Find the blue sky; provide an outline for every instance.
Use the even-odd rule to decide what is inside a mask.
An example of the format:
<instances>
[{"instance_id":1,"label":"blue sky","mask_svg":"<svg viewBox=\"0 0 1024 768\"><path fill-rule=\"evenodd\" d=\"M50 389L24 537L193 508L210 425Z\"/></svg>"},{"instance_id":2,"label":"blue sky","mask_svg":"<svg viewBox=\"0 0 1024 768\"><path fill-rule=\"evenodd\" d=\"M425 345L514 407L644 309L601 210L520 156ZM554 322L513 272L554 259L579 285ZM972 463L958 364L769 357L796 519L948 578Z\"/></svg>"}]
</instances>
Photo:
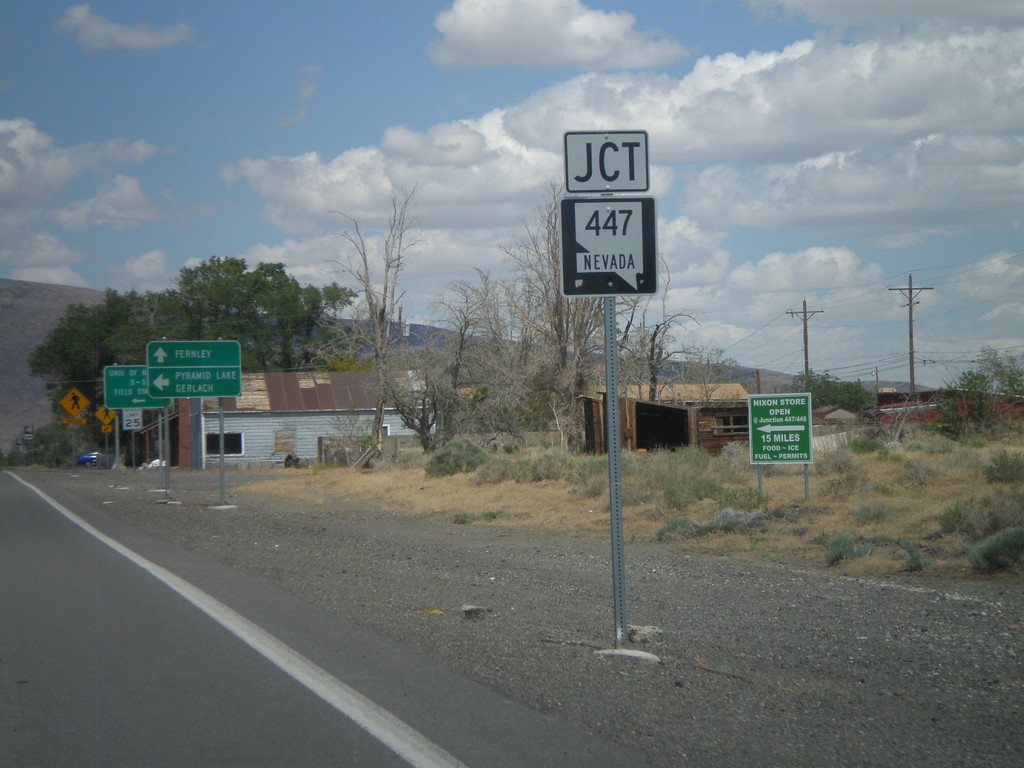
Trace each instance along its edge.
<instances>
[{"instance_id":1,"label":"blue sky","mask_svg":"<svg viewBox=\"0 0 1024 768\"><path fill-rule=\"evenodd\" d=\"M695 318L675 334L681 346L721 350L743 364L799 373L803 366L802 323L787 310L822 309L809 320L810 366L848 379L908 378L908 309L897 287L931 288L916 297L917 382L936 386L950 380L986 346L1018 356L1024 349L1024 251L1019 225L1024 206L1024 5L1017 0L601 0L378 0L371 2L222 0L70 3L6 2L0 18L0 277L130 291L169 288L181 267L215 255L284 263L302 283L349 282L337 265L345 254L343 211L371 229L388 216L390 193L415 187L419 238L402 279L405 317L429 323L439 317L435 304L454 280L475 280L474 268L507 275L501 246L524 236L521 218L531 218L552 183L563 184L562 138L565 131L641 129L649 133L652 190L658 205L658 247L671 275L649 313L686 312Z\"/></svg>"}]
</instances>

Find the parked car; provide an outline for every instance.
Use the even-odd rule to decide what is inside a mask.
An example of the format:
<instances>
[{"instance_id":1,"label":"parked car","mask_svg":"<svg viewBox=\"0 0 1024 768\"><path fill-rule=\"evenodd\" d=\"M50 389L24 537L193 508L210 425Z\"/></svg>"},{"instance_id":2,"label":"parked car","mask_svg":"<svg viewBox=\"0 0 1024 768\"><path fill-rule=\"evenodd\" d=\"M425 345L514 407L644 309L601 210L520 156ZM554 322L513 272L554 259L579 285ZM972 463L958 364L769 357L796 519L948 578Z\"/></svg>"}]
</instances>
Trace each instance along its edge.
<instances>
[{"instance_id":1,"label":"parked car","mask_svg":"<svg viewBox=\"0 0 1024 768\"><path fill-rule=\"evenodd\" d=\"M97 466L100 460L101 455L99 451L91 451L79 455L77 459L77 464L80 466Z\"/></svg>"}]
</instances>

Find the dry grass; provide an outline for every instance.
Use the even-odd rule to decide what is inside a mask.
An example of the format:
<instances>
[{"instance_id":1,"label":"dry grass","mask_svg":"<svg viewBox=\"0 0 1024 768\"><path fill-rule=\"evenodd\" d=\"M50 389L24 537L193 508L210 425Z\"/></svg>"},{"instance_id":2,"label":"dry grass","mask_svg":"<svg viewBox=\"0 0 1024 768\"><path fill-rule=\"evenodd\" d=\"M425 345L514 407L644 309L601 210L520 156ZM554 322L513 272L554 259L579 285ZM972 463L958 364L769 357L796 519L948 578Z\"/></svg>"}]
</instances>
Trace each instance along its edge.
<instances>
[{"instance_id":1,"label":"dry grass","mask_svg":"<svg viewBox=\"0 0 1024 768\"><path fill-rule=\"evenodd\" d=\"M1024 449L1024 438L964 446L926 435L891 448L862 454L846 450L818 456L810 471L810 497L806 501L803 467L768 467L763 476L763 499L756 500L757 474L744 455L721 456L701 465L702 475L715 478L728 497L751 500L768 515L764 524L733 530L706 530L723 504L712 498L691 499L683 509L671 509L650 495L651 476L644 476L645 464L669 460L648 455L629 458L623 480L626 540L656 542L684 553L712 554L825 568L825 551L831 538L840 532L857 538L871 554L837 563L833 570L853 575L892 573L909 569L907 544L916 545L928 561L923 571L932 575L966 577L973 573L965 555L971 543L962 533L942 531L938 517L956 500L979 499L992 490L983 473L997 451ZM365 500L399 515L448 517L454 523L587 533L608 531L607 478L596 484L591 464L589 481L552 480L521 482L480 483L475 473L427 479L421 464L410 467L383 466L368 472L329 467L303 471L282 470L279 478L246 488L251 492L293 498L343 515L349 500ZM705 528L699 535L658 535L681 519Z\"/></svg>"}]
</instances>

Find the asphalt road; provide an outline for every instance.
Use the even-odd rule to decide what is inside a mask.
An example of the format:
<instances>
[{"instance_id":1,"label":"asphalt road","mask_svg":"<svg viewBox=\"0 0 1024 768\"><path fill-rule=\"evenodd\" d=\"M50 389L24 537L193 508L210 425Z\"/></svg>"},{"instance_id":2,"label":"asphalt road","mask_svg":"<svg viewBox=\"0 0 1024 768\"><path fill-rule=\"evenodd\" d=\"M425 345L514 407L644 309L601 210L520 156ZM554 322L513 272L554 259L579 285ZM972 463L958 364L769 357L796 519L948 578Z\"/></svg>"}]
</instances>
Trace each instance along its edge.
<instances>
[{"instance_id":1,"label":"asphalt road","mask_svg":"<svg viewBox=\"0 0 1024 768\"><path fill-rule=\"evenodd\" d=\"M0 766L197 766L231 764L304 766L626 766L640 762L606 744L446 670L419 653L368 632L254 578L147 535L64 493L50 497L7 472L0 474Z\"/></svg>"}]
</instances>

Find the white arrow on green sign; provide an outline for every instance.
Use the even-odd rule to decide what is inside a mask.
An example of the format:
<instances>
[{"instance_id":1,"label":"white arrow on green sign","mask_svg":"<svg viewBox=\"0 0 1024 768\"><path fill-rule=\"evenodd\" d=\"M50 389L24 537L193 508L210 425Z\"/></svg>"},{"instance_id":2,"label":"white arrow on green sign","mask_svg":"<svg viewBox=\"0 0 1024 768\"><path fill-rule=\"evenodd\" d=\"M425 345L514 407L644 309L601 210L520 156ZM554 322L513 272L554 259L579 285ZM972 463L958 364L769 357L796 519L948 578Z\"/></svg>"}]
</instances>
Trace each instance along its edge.
<instances>
[{"instance_id":1,"label":"white arrow on green sign","mask_svg":"<svg viewBox=\"0 0 1024 768\"><path fill-rule=\"evenodd\" d=\"M140 365L136 366L126 365L113 365L104 367L104 405L109 409L127 409L162 408L165 404L165 399L152 397L149 393L147 367Z\"/></svg>"},{"instance_id":2,"label":"white arrow on green sign","mask_svg":"<svg viewBox=\"0 0 1024 768\"><path fill-rule=\"evenodd\" d=\"M178 398L201 397L237 397L241 392L240 345L238 341L213 340L209 341L161 341L148 342L146 355L149 378L148 392L155 397Z\"/></svg>"},{"instance_id":3,"label":"white arrow on green sign","mask_svg":"<svg viewBox=\"0 0 1024 768\"><path fill-rule=\"evenodd\" d=\"M784 393L768 395L748 395L748 412L750 455L750 464L776 464L795 463L808 464L813 462L811 393Z\"/></svg>"}]
</instances>

